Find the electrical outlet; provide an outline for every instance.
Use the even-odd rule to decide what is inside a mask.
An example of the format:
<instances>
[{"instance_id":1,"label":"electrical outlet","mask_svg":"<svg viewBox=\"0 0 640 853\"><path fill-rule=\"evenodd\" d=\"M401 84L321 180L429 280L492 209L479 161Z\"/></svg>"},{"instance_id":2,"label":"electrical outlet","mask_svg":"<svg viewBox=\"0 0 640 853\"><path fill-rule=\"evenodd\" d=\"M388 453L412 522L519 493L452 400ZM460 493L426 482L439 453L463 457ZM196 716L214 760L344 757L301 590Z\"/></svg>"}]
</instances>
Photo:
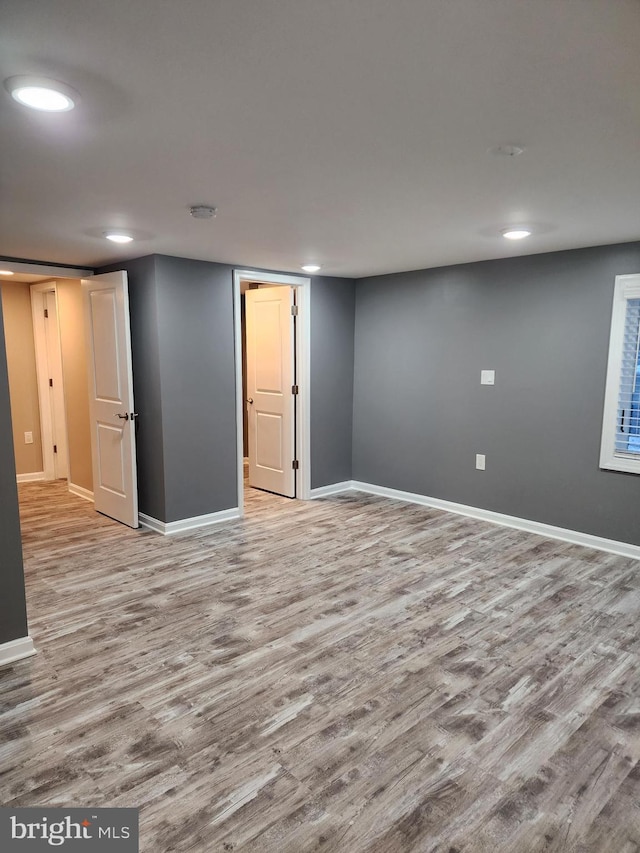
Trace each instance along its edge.
<instances>
[{"instance_id":1,"label":"electrical outlet","mask_svg":"<svg viewBox=\"0 0 640 853\"><path fill-rule=\"evenodd\" d=\"M481 385L495 385L495 370L481 370Z\"/></svg>"},{"instance_id":2,"label":"electrical outlet","mask_svg":"<svg viewBox=\"0 0 640 853\"><path fill-rule=\"evenodd\" d=\"M486 458L484 454L476 454L476 470L485 470L486 462Z\"/></svg>"},{"instance_id":3,"label":"electrical outlet","mask_svg":"<svg viewBox=\"0 0 640 853\"><path fill-rule=\"evenodd\" d=\"M33 444L33 433L30 431L26 431L24 434L24 438L25 444Z\"/></svg>"}]
</instances>

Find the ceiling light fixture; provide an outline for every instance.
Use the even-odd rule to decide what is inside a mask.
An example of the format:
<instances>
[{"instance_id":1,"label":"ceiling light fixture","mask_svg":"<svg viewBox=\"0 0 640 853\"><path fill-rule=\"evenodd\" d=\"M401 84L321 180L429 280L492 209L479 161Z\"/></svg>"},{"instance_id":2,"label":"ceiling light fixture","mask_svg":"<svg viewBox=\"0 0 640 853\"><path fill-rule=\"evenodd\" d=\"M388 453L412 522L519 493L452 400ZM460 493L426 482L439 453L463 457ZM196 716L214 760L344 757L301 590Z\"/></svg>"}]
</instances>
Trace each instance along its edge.
<instances>
[{"instance_id":1,"label":"ceiling light fixture","mask_svg":"<svg viewBox=\"0 0 640 853\"><path fill-rule=\"evenodd\" d=\"M194 205L189 208L190 215L194 218L199 219L210 219L216 216L217 212L217 208L213 206L203 205Z\"/></svg>"},{"instance_id":2,"label":"ceiling light fixture","mask_svg":"<svg viewBox=\"0 0 640 853\"><path fill-rule=\"evenodd\" d=\"M302 270L308 273L313 273L317 272L321 269L320 265L314 264L308 264L300 266Z\"/></svg>"},{"instance_id":3,"label":"ceiling light fixture","mask_svg":"<svg viewBox=\"0 0 640 853\"><path fill-rule=\"evenodd\" d=\"M15 275L13 271L5 270L0 270L0 275L9 276Z\"/></svg>"},{"instance_id":4,"label":"ceiling light fixture","mask_svg":"<svg viewBox=\"0 0 640 853\"><path fill-rule=\"evenodd\" d=\"M523 227L512 227L505 229L501 232L503 237L510 240L518 240L523 239L531 235L531 231Z\"/></svg>"},{"instance_id":5,"label":"ceiling light fixture","mask_svg":"<svg viewBox=\"0 0 640 853\"><path fill-rule=\"evenodd\" d=\"M132 242L134 238L130 235L122 232L105 232L104 237L112 242L122 244Z\"/></svg>"},{"instance_id":6,"label":"ceiling light fixture","mask_svg":"<svg viewBox=\"0 0 640 853\"><path fill-rule=\"evenodd\" d=\"M16 76L7 79L4 84L6 89L16 101L22 105L36 110L48 112L63 112L72 110L79 99L78 93L70 87L60 82L41 77L25 76Z\"/></svg>"}]
</instances>

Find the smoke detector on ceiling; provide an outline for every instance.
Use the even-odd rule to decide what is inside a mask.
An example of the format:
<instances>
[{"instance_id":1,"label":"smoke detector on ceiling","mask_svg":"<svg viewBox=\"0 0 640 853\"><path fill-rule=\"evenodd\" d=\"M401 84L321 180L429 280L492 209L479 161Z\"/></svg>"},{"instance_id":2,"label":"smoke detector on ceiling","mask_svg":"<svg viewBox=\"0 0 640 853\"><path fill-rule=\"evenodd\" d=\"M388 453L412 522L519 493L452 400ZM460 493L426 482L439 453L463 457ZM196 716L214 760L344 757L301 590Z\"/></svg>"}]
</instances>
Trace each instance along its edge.
<instances>
[{"instance_id":1,"label":"smoke detector on ceiling","mask_svg":"<svg viewBox=\"0 0 640 853\"><path fill-rule=\"evenodd\" d=\"M489 153L499 157L506 157L510 158L517 157L523 154L525 150L524 146L512 144L502 144L489 149Z\"/></svg>"},{"instance_id":2,"label":"smoke detector on ceiling","mask_svg":"<svg viewBox=\"0 0 640 853\"><path fill-rule=\"evenodd\" d=\"M210 219L216 216L217 208L212 206L202 205L196 205L189 208L190 215L194 218L199 219Z\"/></svg>"}]
</instances>

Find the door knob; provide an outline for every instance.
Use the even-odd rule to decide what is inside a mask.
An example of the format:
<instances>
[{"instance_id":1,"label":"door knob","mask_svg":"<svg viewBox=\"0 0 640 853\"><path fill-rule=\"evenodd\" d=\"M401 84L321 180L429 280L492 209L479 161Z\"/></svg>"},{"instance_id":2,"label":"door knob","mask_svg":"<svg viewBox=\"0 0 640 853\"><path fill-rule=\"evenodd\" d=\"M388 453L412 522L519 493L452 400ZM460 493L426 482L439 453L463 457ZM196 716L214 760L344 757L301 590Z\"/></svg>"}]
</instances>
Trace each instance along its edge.
<instances>
[{"instance_id":1,"label":"door knob","mask_svg":"<svg viewBox=\"0 0 640 853\"><path fill-rule=\"evenodd\" d=\"M119 419L123 419L126 421L130 420L129 419L129 413L126 413L122 414L118 413L117 416Z\"/></svg>"},{"instance_id":2,"label":"door knob","mask_svg":"<svg viewBox=\"0 0 640 853\"><path fill-rule=\"evenodd\" d=\"M253 404L254 402L253 398L249 398L245 401L249 404Z\"/></svg>"}]
</instances>

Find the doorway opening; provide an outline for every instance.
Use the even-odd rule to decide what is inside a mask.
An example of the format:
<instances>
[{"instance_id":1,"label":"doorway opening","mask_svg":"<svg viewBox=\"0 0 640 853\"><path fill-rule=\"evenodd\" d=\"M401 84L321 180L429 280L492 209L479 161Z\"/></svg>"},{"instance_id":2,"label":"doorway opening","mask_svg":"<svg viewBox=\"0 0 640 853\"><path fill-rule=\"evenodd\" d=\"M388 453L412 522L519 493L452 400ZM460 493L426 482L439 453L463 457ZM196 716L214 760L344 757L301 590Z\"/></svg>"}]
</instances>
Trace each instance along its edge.
<instances>
[{"instance_id":1,"label":"doorway opening","mask_svg":"<svg viewBox=\"0 0 640 853\"><path fill-rule=\"evenodd\" d=\"M30 271L18 271L2 282L2 297L5 319L5 340L9 377L17 482L66 480L70 492L89 500L93 499L85 351L80 280L76 278L43 275Z\"/></svg>"},{"instance_id":2,"label":"doorway opening","mask_svg":"<svg viewBox=\"0 0 640 853\"><path fill-rule=\"evenodd\" d=\"M244 507L245 469L249 469L249 485L286 496L307 500L310 496L310 278L237 269L234 273L234 327L236 378L237 462L238 507L242 515Z\"/></svg>"}]
</instances>

